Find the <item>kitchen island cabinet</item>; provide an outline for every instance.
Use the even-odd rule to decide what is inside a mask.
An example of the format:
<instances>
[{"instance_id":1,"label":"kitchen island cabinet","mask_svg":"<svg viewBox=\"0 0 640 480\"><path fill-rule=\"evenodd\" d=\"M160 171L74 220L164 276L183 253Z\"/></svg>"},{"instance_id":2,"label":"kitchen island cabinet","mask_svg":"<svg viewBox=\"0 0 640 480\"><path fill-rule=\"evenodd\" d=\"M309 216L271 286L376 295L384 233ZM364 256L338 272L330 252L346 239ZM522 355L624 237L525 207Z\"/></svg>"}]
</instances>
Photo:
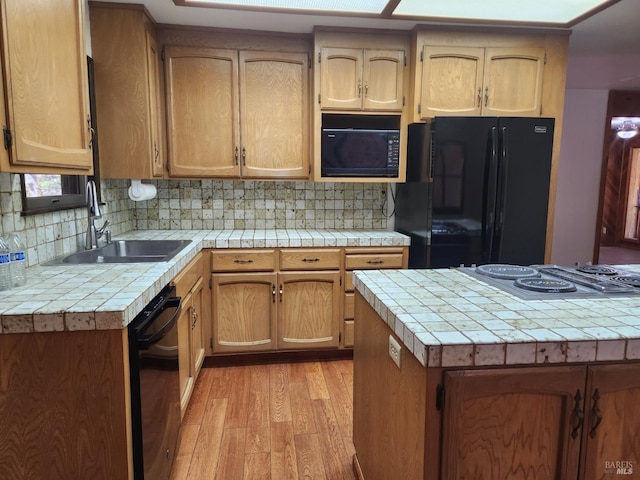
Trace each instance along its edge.
<instances>
[{"instance_id":1,"label":"kitchen island cabinet","mask_svg":"<svg viewBox=\"0 0 640 480\"><path fill-rule=\"evenodd\" d=\"M640 317L635 313L640 302L638 297L593 300L516 302L510 295L480 286L456 271L407 272L356 273L354 372L354 466L361 480L379 480L391 478L416 479L511 478L600 479L637 468L640 457L640 417L635 406L640 400L640 329ZM399 366L389 357L390 337L400 345ZM472 318L483 318L488 326L483 330ZM612 331L622 319L628 326ZM503 320L491 319L490 314L497 311ZM559 319L571 317L572 328ZM600 317L606 311L617 318ZM597 321L604 326L591 328Z\"/></svg>"},{"instance_id":2,"label":"kitchen island cabinet","mask_svg":"<svg viewBox=\"0 0 640 480\"><path fill-rule=\"evenodd\" d=\"M43 173L89 175L93 173L92 141L93 137L90 114L85 37L85 0L63 0L55 2L44 2L33 0L3 0L1 4L2 38L2 77L0 81L0 122L3 126L4 149L0 149L0 170L18 173Z\"/></svg>"}]
</instances>

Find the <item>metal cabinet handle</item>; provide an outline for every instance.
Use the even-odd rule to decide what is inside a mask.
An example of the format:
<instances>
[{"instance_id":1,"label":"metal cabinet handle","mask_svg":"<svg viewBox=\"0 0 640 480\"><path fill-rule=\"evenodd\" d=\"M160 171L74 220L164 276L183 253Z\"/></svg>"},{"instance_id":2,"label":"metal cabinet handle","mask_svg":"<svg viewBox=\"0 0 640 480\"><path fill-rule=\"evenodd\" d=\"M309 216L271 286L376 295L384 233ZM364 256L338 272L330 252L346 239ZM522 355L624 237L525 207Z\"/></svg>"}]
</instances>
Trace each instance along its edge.
<instances>
[{"instance_id":1,"label":"metal cabinet handle","mask_svg":"<svg viewBox=\"0 0 640 480\"><path fill-rule=\"evenodd\" d=\"M580 407L580 403L582 399L582 396L579 389L578 389L574 397L574 408L572 413L573 417L572 423L573 422L571 434L571 438L575 440L578 436L578 433L582 426L584 419L584 413Z\"/></svg>"},{"instance_id":2,"label":"metal cabinet handle","mask_svg":"<svg viewBox=\"0 0 640 480\"><path fill-rule=\"evenodd\" d=\"M365 97L368 97L368 85L369 84L365 83L364 88L365 93Z\"/></svg>"},{"instance_id":3,"label":"metal cabinet handle","mask_svg":"<svg viewBox=\"0 0 640 480\"><path fill-rule=\"evenodd\" d=\"M195 329L197 324L198 316L197 312L194 306L191 308L192 314L192 329Z\"/></svg>"},{"instance_id":4,"label":"metal cabinet handle","mask_svg":"<svg viewBox=\"0 0 640 480\"><path fill-rule=\"evenodd\" d=\"M593 401L592 411L595 418L595 422L589 433L591 438L595 438L597 429L602 421L602 413L599 408L598 404L600 397L598 388L596 389L592 397Z\"/></svg>"},{"instance_id":5,"label":"metal cabinet handle","mask_svg":"<svg viewBox=\"0 0 640 480\"><path fill-rule=\"evenodd\" d=\"M279 300L281 304L283 300L283 284L280 284L279 295L280 295Z\"/></svg>"},{"instance_id":6,"label":"metal cabinet handle","mask_svg":"<svg viewBox=\"0 0 640 480\"><path fill-rule=\"evenodd\" d=\"M275 303L276 301L276 288L275 284L272 284L272 303Z\"/></svg>"},{"instance_id":7,"label":"metal cabinet handle","mask_svg":"<svg viewBox=\"0 0 640 480\"><path fill-rule=\"evenodd\" d=\"M235 258L234 263L241 264L249 264L253 263L253 260L251 259L236 259Z\"/></svg>"},{"instance_id":8,"label":"metal cabinet handle","mask_svg":"<svg viewBox=\"0 0 640 480\"><path fill-rule=\"evenodd\" d=\"M91 125L91 118L89 114L87 117L87 122L88 130L90 137L88 146L91 148L93 147L93 143L95 136L95 130Z\"/></svg>"},{"instance_id":9,"label":"metal cabinet handle","mask_svg":"<svg viewBox=\"0 0 640 480\"><path fill-rule=\"evenodd\" d=\"M362 95L362 85L360 81L358 81L357 88L358 92L357 93L359 99Z\"/></svg>"},{"instance_id":10,"label":"metal cabinet handle","mask_svg":"<svg viewBox=\"0 0 640 480\"><path fill-rule=\"evenodd\" d=\"M246 150L244 146L242 149L242 162L243 166L246 166Z\"/></svg>"},{"instance_id":11,"label":"metal cabinet handle","mask_svg":"<svg viewBox=\"0 0 640 480\"><path fill-rule=\"evenodd\" d=\"M489 93L488 92L488 87L486 87L485 92L485 99L484 106L486 107L488 104Z\"/></svg>"},{"instance_id":12,"label":"metal cabinet handle","mask_svg":"<svg viewBox=\"0 0 640 480\"><path fill-rule=\"evenodd\" d=\"M154 152L154 160L157 160L159 156L159 150L157 146L157 142L154 140L153 144Z\"/></svg>"},{"instance_id":13,"label":"metal cabinet handle","mask_svg":"<svg viewBox=\"0 0 640 480\"><path fill-rule=\"evenodd\" d=\"M379 259L375 259L373 260L368 260L367 263L369 264L376 265L383 264L384 262L383 260Z\"/></svg>"},{"instance_id":14,"label":"metal cabinet handle","mask_svg":"<svg viewBox=\"0 0 640 480\"><path fill-rule=\"evenodd\" d=\"M479 108L481 107L482 99L482 94L481 87L478 88L477 99L477 107Z\"/></svg>"},{"instance_id":15,"label":"metal cabinet handle","mask_svg":"<svg viewBox=\"0 0 640 480\"><path fill-rule=\"evenodd\" d=\"M305 258L301 261L311 263L315 262L319 262L321 260L318 258Z\"/></svg>"},{"instance_id":16,"label":"metal cabinet handle","mask_svg":"<svg viewBox=\"0 0 640 480\"><path fill-rule=\"evenodd\" d=\"M237 146L236 145L235 150L234 157L235 165L238 165L239 163L239 150Z\"/></svg>"}]
</instances>

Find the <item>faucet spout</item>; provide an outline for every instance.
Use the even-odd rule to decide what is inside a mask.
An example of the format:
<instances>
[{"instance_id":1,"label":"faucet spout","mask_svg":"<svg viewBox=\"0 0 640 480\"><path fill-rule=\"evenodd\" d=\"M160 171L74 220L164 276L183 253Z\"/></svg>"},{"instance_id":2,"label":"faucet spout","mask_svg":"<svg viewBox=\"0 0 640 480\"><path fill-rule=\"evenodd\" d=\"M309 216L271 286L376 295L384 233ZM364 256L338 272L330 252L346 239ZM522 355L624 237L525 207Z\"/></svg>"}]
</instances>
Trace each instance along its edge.
<instances>
[{"instance_id":1,"label":"faucet spout","mask_svg":"<svg viewBox=\"0 0 640 480\"><path fill-rule=\"evenodd\" d=\"M107 222L103 226L99 234L95 227L94 220L101 217L101 214L97 197L97 192L95 182L92 180L88 180L86 188L86 196L88 212L88 226L85 238L85 249L89 250L98 248L98 239L104 232Z\"/></svg>"}]
</instances>

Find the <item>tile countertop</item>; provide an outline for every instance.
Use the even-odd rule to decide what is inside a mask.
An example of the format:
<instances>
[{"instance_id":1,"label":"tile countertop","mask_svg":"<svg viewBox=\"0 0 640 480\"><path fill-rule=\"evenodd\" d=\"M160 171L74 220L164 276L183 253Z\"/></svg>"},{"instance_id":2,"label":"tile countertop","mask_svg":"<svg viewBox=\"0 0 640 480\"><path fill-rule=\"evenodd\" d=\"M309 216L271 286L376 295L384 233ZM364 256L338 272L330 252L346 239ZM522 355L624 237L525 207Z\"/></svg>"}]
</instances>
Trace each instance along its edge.
<instances>
[{"instance_id":1,"label":"tile countertop","mask_svg":"<svg viewBox=\"0 0 640 480\"><path fill-rule=\"evenodd\" d=\"M582 298L546 300L523 300L477 280L454 269L402 270L358 271L354 273L354 286L420 362L425 367L446 367L539 364L556 364L580 362L640 360L640 296L608 298L595 300ZM624 269L640 273L640 265L625 265Z\"/></svg>"},{"instance_id":2,"label":"tile countertop","mask_svg":"<svg viewBox=\"0 0 640 480\"><path fill-rule=\"evenodd\" d=\"M207 231L148 230L125 233L113 239L168 239L193 240L189 245L168 262L148 263L36 266L27 269L27 285L0 292L0 334L88 330L120 329L128 325L142 308L193 259L198 252L204 248L348 247L369 246L407 246L410 238L398 233L389 231L306 230L229 230Z\"/></svg>"}]
</instances>

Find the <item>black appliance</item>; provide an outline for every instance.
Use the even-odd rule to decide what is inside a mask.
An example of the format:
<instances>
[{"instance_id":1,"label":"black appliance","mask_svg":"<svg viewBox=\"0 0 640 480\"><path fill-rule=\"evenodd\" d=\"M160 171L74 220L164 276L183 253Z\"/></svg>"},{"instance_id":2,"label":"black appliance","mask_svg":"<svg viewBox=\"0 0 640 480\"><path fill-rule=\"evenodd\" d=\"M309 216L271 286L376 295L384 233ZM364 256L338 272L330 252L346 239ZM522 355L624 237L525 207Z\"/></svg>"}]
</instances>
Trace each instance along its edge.
<instances>
[{"instance_id":1,"label":"black appliance","mask_svg":"<svg viewBox=\"0 0 640 480\"><path fill-rule=\"evenodd\" d=\"M409 268L442 268L476 264L499 263L526 265L544 263L554 122L552 118L494 117L436 117L431 123L409 124L407 158L407 182L396 187L395 230L410 236Z\"/></svg>"},{"instance_id":2,"label":"black appliance","mask_svg":"<svg viewBox=\"0 0 640 480\"><path fill-rule=\"evenodd\" d=\"M603 298L640 295L640 275L622 269L617 266L601 265L588 265L571 267L552 265L536 265L526 266L499 264L486 264L476 267L460 267L460 271L474 278L525 300L563 299L568 298Z\"/></svg>"},{"instance_id":3,"label":"black appliance","mask_svg":"<svg viewBox=\"0 0 640 480\"><path fill-rule=\"evenodd\" d=\"M177 322L181 309L181 299L175 296L175 286L166 286L131 323L128 328L130 369L133 458L134 476L135 480L164 480L169 478L177 447L181 422Z\"/></svg>"},{"instance_id":4,"label":"black appliance","mask_svg":"<svg viewBox=\"0 0 640 480\"><path fill-rule=\"evenodd\" d=\"M321 176L352 177L397 177L399 170L400 144L400 131L396 129L368 129L346 128L323 128L321 143Z\"/></svg>"}]
</instances>

